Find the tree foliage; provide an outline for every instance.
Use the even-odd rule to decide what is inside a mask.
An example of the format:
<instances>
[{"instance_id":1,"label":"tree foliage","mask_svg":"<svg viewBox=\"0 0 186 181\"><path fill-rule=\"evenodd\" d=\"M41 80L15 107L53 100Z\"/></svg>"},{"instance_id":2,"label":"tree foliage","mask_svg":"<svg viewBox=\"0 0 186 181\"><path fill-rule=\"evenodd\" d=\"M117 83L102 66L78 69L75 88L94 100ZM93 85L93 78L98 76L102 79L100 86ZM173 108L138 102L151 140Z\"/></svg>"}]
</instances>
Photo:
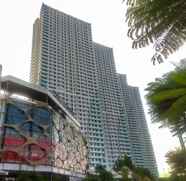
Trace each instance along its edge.
<instances>
[{"instance_id":1,"label":"tree foliage","mask_svg":"<svg viewBox=\"0 0 186 181\"><path fill-rule=\"evenodd\" d=\"M38 173L32 172L21 172L18 174L17 175L16 181L34 181L32 180L37 181L42 181L47 180L47 176L42 175Z\"/></svg>"},{"instance_id":2,"label":"tree foliage","mask_svg":"<svg viewBox=\"0 0 186 181\"><path fill-rule=\"evenodd\" d=\"M170 178L168 177L162 177L164 178L161 177L157 180L160 181L170 181Z\"/></svg>"},{"instance_id":3,"label":"tree foliage","mask_svg":"<svg viewBox=\"0 0 186 181\"><path fill-rule=\"evenodd\" d=\"M123 181L132 181L132 178L129 177L130 173L130 170L126 167L122 167L119 172L120 176L121 174L122 180Z\"/></svg>"},{"instance_id":4,"label":"tree foliage","mask_svg":"<svg viewBox=\"0 0 186 181\"><path fill-rule=\"evenodd\" d=\"M128 24L129 29L128 30L128 35L133 41L132 48L138 48L145 47L154 42L154 45L156 52L152 58L153 64L157 60L160 64L163 60L163 58L167 58L170 54L176 51L179 47L183 45L186 40L186 0L123 0L127 2L128 7L126 15L126 20Z\"/></svg>"},{"instance_id":5,"label":"tree foliage","mask_svg":"<svg viewBox=\"0 0 186 181\"><path fill-rule=\"evenodd\" d=\"M157 123L157 122L161 124L161 127L169 127L172 131L174 135L180 135L182 136L186 131L186 69L184 68L175 68L177 69L166 74L161 78L157 78L154 82L149 83L147 88L146 89L148 92L146 96L148 105L149 105L149 111L152 117L153 122ZM184 147L183 143L182 142L182 147Z\"/></svg>"},{"instance_id":6,"label":"tree foliage","mask_svg":"<svg viewBox=\"0 0 186 181\"><path fill-rule=\"evenodd\" d=\"M87 174L87 175L84 179L84 181L114 181L114 179L112 173L108 171L102 166L97 166L95 169L95 174Z\"/></svg>"},{"instance_id":7,"label":"tree foliage","mask_svg":"<svg viewBox=\"0 0 186 181\"><path fill-rule=\"evenodd\" d=\"M117 174L121 176L121 178L116 180L125 181L153 181L155 180L153 176L150 171L146 168L138 167L135 166L130 158L126 155L123 155L125 156L119 158L115 163L113 169ZM107 171L104 167L100 166L97 166L95 170L95 173L93 174L88 173L86 177L85 176L84 181L114 181L114 178L111 172Z\"/></svg>"},{"instance_id":8,"label":"tree foliage","mask_svg":"<svg viewBox=\"0 0 186 181\"><path fill-rule=\"evenodd\" d=\"M171 151L167 153L166 158L167 156L167 161L171 169L171 174L174 176L181 176L185 178L186 181L186 151L184 150L176 149L175 151Z\"/></svg>"},{"instance_id":9,"label":"tree foliage","mask_svg":"<svg viewBox=\"0 0 186 181\"><path fill-rule=\"evenodd\" d=\"M132 170L133 170L135 166L132 162L131 158L126 155L124 155L124 156L120 158L117 160L116 161L113 168L115 171L119 171L124 167L126 167Z\"/></svg>"},{"instance_id":10,"label":"tree foliage","mask_svg":"<svg viewBox=\"0 0 186 181\"><path fill-rule=\"evenodd\" d=\"M51 175L49 174L43 174L36 172L19 172L15 175L17 175L16 177L16 181L45 181L50 180L57 181L61 181L62 177L63 176L57 175L52 175L52 179L51 180Z\"/></svg>"},{"instance_id":11,"label":"tree foliage","mask_svg":"<svg viewBox=\"0 0 186 181\"><path fill-rule=\"evenodd\" d=\"M124 155L124 156L120 158L115 162L114 169L116 171L122 176L122 180L127 181L131 180L144 181L153 181L154 179L154 177L151 173L147 168L137 167L133 163L131 159L126 155Z\"/></svg>"},{"instance_id":12,"label":"tree foliage","mask_svg":"<svg viewBox=\"0 0 186 181\"><path fill-rule=\"evenodd\" d=\"M136 176L137 174L137 179L138 177L140 181L153 181L154 179L153 175L151 173L148 169L140 167L136 167L135 172Z\"/></svg>"},{"instance_id":13,"label":"tree foliage","mask_svg":"<svg viewBox=\"0 0 186 181\"><path fill-rule=\"evenodd\" d=\"M82 180L85 181L98 181L98 179L99 179L97 175L87 174L87 176Z\"/></svg>"},{"instance_id":14,"label":"tree foliage","mask_svg":"<svg viewBox=\"0 0 186 181\"><path fill-rule=\"evenodd\" d=\"M108 171L102 166L97 166L96 169L96 174L97 172L99 179L100 177L100 181L113 181L113 177L112 173Z\"/></svg>"},{"instance_id":15,"label":"tree foliage","mask_svg":"<svg viewBox=\"0 0 186 181\"><path fill-rule=\"evenodd\" d=\"M159 122L167 120L168 122L169 123L174 124L178 122L184 115L186 108L186 69L183 70L175 71L165 74L162 78L158 78L153 82L149 83L147 89L146 87L146 91L148 91L148 94L146 96L148 103L150 107L150 112L155 122Z\"/></svg>"}]
</instances>

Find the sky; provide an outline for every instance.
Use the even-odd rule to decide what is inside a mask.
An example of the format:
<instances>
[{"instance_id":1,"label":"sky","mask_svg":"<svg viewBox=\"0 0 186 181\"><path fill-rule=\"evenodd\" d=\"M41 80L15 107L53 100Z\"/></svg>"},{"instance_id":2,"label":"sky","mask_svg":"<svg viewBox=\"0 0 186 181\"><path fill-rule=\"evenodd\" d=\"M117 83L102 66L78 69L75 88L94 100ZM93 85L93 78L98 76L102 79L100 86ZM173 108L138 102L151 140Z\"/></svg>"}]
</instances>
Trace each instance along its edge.
<instances>
[{"instance_id":1,"label":"sky","mask_svg":"<svg viewBox=\"0 0 186 181\"><path fill-rule=\"evenodd\" d=\"M173 62L177 62L181 59L186 57L184 50L186 46L182 47L179 51L172 55L162 64L154 66L150 60L153 53L153 46L147 48L136 50L132 50L131 41L127 36L127 25L125 21L126 5L120 0L60 0L12 0L5 0L1 1L0 10L0 62L3 66L3 75L12 75L27 81L29 80L29 76L31 59L32 37L33 23L36 18L39 17L40 9L42 2L43 2L52 7L71 15L88 22L92 24L92 35L94 41L113 48L117 72L127 74L128 82L130 85L139 87L151 136L160 174L168 170L168 166L166 162L165 154L179 145L177 138L173 138L167 129L158 129L159 125L151 123L151 119L148 113L148 109L144 97L146 93L144 90L149 82L152 82L156 78L173 69Z\"/></svg>"}]
</instances>

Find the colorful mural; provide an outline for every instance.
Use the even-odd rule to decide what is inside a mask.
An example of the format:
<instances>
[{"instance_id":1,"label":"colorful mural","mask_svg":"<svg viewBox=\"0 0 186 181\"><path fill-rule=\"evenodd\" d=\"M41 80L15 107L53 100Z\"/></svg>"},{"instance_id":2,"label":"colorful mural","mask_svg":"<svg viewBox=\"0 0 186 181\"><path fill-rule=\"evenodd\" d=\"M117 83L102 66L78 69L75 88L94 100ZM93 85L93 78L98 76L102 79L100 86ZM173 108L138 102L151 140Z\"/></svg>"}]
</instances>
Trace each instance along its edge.
<instances>
[{"instance_id":1,"label":"colorful mural","mask_svg":"<svg viewBox=\"0 0 186 181\"><path fill-rule=\"evenodd\" d=\"M87 152L86 143L80 132L71 122L70 118L66 115L62 113L59 113L50 108L46 105L39 104L29 103L25 101L19 101L10 99L6 102L5 107L4 120L1 124L0 141L0 162L26 164L33 165L47 165L68 170L82 173L85 172L87 165Z\"/></svg>"}]
</instances>

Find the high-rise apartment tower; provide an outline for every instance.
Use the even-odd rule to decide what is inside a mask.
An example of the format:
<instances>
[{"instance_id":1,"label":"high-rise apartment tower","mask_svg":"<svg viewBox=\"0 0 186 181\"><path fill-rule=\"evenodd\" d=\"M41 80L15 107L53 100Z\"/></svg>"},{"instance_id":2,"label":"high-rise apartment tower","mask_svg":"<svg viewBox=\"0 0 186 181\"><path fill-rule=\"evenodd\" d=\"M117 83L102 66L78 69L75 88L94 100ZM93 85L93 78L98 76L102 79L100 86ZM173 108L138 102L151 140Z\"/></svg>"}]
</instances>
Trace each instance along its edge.
<instances>
[{"instance_id":1,"label":"high-rise apartment tower","mask_svg":"<svg viewBox=\"0 0 186 181\"><path fill-rule=\"evenodd\" d=\"M118 78L123 101L125 104L126 109L128 118L129 130L129 134L131 146L131 154L135 165L139 166L143 165L145 168L149 168L156 176L157 172L157 168L155 159L152 145L146 121L142 103L140 96L138 87L133 87L128 85L126 77L126 75L122 74L118 74Z\"/></svg>"},{"instance_id":2,"label":"high-rise apartment tower","mask_svg":"<svg viewBox=\"0 0 186 181\"><path fill-rule=\"evenodd\" d=\"M41 9L40 18L36 19L33 28L33 37L32 58L30 79L32 83L38 84L50 91L65 103L68 108L75 114L81 125L81 130L87 138L89 154L89 165L93 167L100 164L106 166L107 168L111 168L118 157L124 153L129 155L134 160L133 156L130 132L130 124L128 120L127 110L122 91L121 82L117 75L114 60L112 49L96 43L92 41L91 25L88 23L54 9L43 4ZM144 164L146 158L141 151L139 154L144 161L140 166L147 166ZM155 169L155 165L153 162L151 167ZM147 127L144 127L144 131L148 132ZM142 127L147 124L144 118L143 120L145 123ZM147 134L148 139L151 143L149 135Z\"/></svg>"}]
</instances>

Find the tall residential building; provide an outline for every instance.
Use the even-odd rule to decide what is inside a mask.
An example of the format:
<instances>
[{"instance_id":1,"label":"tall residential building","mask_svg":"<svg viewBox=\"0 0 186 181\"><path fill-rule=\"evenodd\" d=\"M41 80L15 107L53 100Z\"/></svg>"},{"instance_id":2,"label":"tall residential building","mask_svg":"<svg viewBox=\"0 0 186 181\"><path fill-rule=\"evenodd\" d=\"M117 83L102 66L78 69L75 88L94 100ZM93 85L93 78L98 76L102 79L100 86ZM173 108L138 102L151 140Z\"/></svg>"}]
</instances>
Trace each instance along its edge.
<instances>
[{"instance_id":1,"label":"tall residential building","mask_svg":"<svg viewBox=\"0 0 186 181\"><path fill-rule=\"evenodd\" d=\"M101 106L100 108L101 114L101 119L104 124L103 125L104 135L104 139L108 164L111 168L117 158L125 152L130 156L131 151L129 137L129 129L126 112L125 107L123 106L120 92L118 84L117 75L115 67L114 58L112 49L96 43L93 43L95 52L95 58L97 66L98 82L98 89Z\"/></svg>"},{"instance_id":2,"label":"tall residential building","mask_svg":"<svg viewBox=\"0 0 186 181\"><path fill-rule=\"evenodd\" d=\"M34 24L33 43L32 55L31 72L31 82L40 85L44 87L53 93L58 95L70 110L74 112L76 117L80 120L81 128L87 139L89 150L89 163L93 166L100 164L106 165L106 157L105 152L103 123L101 119L100 102L99 97L97 75L96 65L93 45L92 40L91 25L88 23L80 20L64 13L58 11L43 4L41 9L40 18L36 20Z\"/></svg>"},{"instance_id":3,"label":"tall residential building","mask_svg":"<svg viewBox=\"0 0 186 181\"><path fill-rule=\"evenodd\" d=\"M138 87L133 87L128 85L127 82L126 75L122 74L118 74L119 85L120 85L122 96L123 101L125 104L126 109L128 118L129 130L129 135L131 143L131 155L134 162L137 166L143 166L150 169L154 175L157 175L157 167L154 154L152 145L145 116L142 103L140 96Z\"/></svg>"},{"instance_id":4,"label":"tall residential building","mask_svg":"<svg viewBox=\"0 0 186 181\"><path fill-rule=\"evenodd\" d=\"M101 164L111 168L118 157L125 153L132 157L132 149L130 131L130 124L128 120L127 110L122 93L121 83L117 76L112 49L96 43L92 41L91 25L88 23L56 10L43 4L41 10L40 18L35 21L34 26L33 41L32 56L31 71L30 78L32 83L38 84L44 87L54 94L65 103L68 108L74 113L76 118L79 119L81 126L81 130L87 138L88 144L89 155L88 157L90 166L95 166ZM144 130L148 131L145 126ZM141 151L139 154L143 154ZM141 158L145 159L146 157Z\"/></svg>"}]
</instances>

